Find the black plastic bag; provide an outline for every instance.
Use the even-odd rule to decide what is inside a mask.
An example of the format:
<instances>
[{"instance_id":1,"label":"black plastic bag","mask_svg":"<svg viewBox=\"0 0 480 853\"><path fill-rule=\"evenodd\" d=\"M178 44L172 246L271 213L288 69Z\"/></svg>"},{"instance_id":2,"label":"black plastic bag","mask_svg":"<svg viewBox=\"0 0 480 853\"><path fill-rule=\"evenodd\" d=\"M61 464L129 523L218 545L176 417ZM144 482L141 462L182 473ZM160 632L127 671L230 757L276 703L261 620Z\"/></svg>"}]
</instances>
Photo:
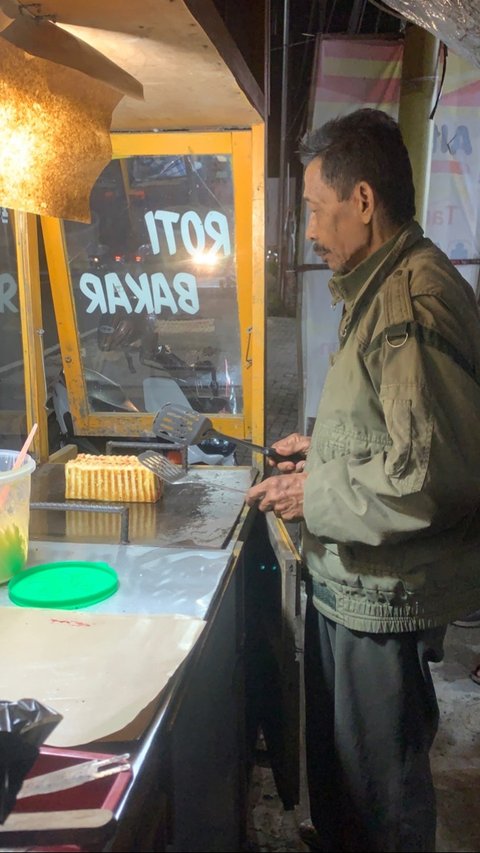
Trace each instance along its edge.
<instances>
[{"instance_id":1,"label":"black plastic bag","mask_svg":"<svg viewBox=\"0 0 480 853\"><path fill-rule=\"evenodd\" d=\"M3 824L15 805L16 798L26 776L34 764L39 752L39 747L48 737L63 718L59 713L33 699L22 699L15 702L0 701L0 824Z\"/></svg>"}]
</instances>

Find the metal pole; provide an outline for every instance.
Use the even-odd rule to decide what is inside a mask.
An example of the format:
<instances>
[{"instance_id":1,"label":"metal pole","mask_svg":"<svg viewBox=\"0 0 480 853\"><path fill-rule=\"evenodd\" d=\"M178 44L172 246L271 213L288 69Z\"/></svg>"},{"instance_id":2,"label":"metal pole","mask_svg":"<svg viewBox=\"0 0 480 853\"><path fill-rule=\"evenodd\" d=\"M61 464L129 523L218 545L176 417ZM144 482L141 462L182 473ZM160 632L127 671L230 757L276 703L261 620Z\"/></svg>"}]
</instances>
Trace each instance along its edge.
<instances>
[{"instance_id":1,"label":"metal pole","mask_svg":"<svg viewBox=\"0 0 480 853\"><path fill-rule=\"evenodd\" d=\"M365 10L366 0L353 0L348 25L347 32L350 34L355 34L360 31L361 24Z\"/></svg>"},{"instance_id":2,"label":"metal pole","mask_svg":"<svg viewBox=\"0 0 480 853\"><path fill-rule=\"evenodd\" d=\"M284 0L283 33L282 64L280 135L278 202L278 270L277 291L283 304L284 298L285 258L285 192L287 137L288 97L289 46L289 0Z\"/></svg>"},{"instance_id":3,"label":"metal pole","mask_svg":"<svg viewBox=\"0 0 480 853\"><path fill-rule=\"evenodd\" d=\"M426 228L434 126L434 122L430 117L434 103L436 89L439 48L439 41L428 32L414 25L409 25L405 32L405 39L399 109L399 124L411 159L416 200L416 217L422 228Z\"/></svg>"}]
</instances>

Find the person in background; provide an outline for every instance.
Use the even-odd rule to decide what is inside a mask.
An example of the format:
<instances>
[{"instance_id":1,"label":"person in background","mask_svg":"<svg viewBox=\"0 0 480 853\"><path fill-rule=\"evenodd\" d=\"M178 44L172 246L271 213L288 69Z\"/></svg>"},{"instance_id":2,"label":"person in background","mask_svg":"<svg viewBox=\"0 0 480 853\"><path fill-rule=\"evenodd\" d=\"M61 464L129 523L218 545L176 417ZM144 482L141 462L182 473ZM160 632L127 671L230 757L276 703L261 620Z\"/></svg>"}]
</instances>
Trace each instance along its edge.
<instances>
[{"instance_id":1,"label":"person in background","mask_svg":"<svg viewBox=\"0 0 480 853\"><path fill-rule=\"evenodd\" d=\"M468 613L453 621L453 625L457 627L466 628L476 628L480 627L480 609L471 613ZM478 661L468 675L476 684L480 685L480 661Z\"/></svg>"},{"instance_id":2,"label":"person in background","mask_svg":"<svg viewBox=\"0 0 480 853\"><path fill-rule=\"evenodd\" d=\"M288 522L302 521L302 554L306 569L305 666L306 750L311 819L316 832L310 839L312 848L328 851L434 851L437 812L429 756L440 718L429 663L442 660L445 627L461 614L480 606L479 548L480 544L480 319L473 291L441 250L426 238L416 220L411 163L397 123L381 110L361 109L326 123L303 138L304 194L309 210L307 234L316 252L334 273L329 284L333 305L341 305L337 353L332 356L311 438L295 433L273 443L279 453L304 452L305 463L278 462L277 470L247 492L247 502Z\"/></svg>"},{"instance_id":3,"label":"person in background","mask_svg":"<svg viewBox=\"0 0 480 853\"><path fill-rule=\"evenodd\" d=\"M480 662L478 662L475 666L473 670L469 673L470 679L476 683L476 684L480 685Z\"/></svg>"}]
</instances>

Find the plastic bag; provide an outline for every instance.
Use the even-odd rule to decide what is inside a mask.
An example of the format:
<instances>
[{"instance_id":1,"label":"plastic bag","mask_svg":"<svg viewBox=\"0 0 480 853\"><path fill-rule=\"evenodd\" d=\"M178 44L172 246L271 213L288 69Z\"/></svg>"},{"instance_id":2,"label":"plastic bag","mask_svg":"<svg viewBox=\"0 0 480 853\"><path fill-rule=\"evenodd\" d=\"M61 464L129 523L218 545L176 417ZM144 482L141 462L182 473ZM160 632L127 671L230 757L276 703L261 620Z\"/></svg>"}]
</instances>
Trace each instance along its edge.
<instances>
[{"instance_id":1,"label":"plastic bag","mask_svg":"<svg viewBox=\"0 0 480 853\"><path fill-rule=\"evenodd\" d=\"M0 701L0 824L3 824L15 805L16 798L26 776L32 767L38 755L40 746L63 718L61 714L33 699L22 699L15 702Z\"/></svg>"}]
</instances>

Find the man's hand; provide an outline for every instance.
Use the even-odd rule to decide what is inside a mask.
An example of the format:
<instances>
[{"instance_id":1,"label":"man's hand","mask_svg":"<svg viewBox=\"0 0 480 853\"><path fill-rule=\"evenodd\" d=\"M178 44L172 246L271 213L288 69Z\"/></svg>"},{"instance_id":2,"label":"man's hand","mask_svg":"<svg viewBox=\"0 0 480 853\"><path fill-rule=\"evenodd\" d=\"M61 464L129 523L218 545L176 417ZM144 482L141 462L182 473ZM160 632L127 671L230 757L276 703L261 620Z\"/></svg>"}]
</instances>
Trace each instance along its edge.
<instances>
[{"instance_id":1,"label":"man's hand","mask_svg":"<svg viewBox=\"0 0 480 853\"><path fill-rule=\"evenodd\" d=\"M277 517L289 522L303 520L303 508L304 486L307 474L301 471L297 473L276 475L268 477L260 483L250 488L246 495L246 501L249 506L256 504L262 512L273 511Z\"/></svg>"},{"instance_id":2,"label":"man's hand","mask_svg":"<svg viewBox=\"0 0 480 853\"><path fill-rule=\"evenodd\" d=\"M306 456L311 442L311 438L297 433L293 433L281 439L271 445L274 450L283 455L287 456L293 453L302 453ZM278 468L282 473L299 472L303 471L305 460L295 463L290 461L286 462L277 462L267 457L267 461L270 466Z\"/></svg>"}]
</instances>

